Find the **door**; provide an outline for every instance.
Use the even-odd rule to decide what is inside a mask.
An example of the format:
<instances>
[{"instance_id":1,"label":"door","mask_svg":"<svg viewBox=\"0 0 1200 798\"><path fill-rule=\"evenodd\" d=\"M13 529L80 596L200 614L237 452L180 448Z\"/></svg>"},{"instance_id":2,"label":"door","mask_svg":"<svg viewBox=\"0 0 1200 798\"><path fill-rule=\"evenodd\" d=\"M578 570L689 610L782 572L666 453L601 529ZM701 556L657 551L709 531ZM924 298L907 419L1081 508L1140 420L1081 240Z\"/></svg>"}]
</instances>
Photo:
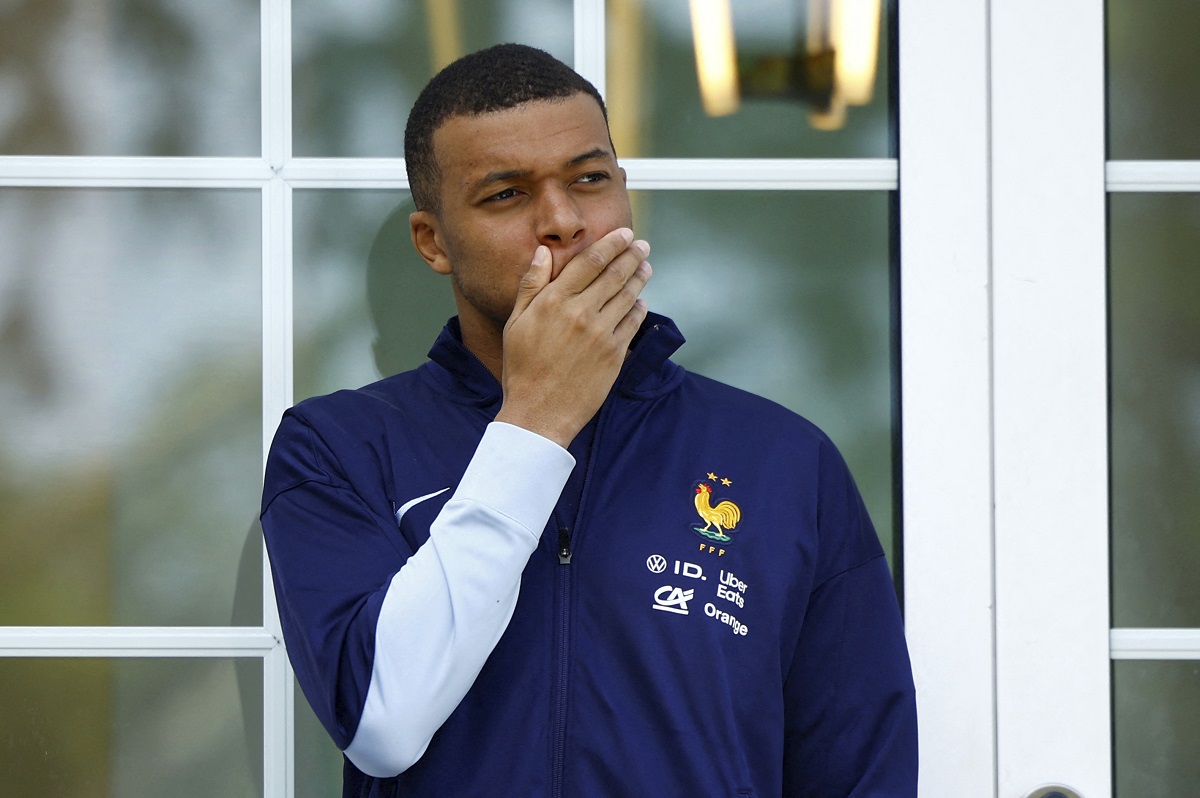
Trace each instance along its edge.
<instances>
[{"instance_id":1,"label":"door","mask_svg":"<svg viewBox=\"0 0 1200 798\"><path fill-rule=\"evenodd\" d=\"M1194 792L1200 610L1195 581L1200 435L1197 425L1197 327L1196 228L1195 101L1194 8L1173 3L961 3L900 3L901 153L906 611L922 710L922 795L990 795L1018 798L1059 787L1064 795L1180 795Z\"/></svg>"},{"instance_id":2,"label":"door","mask_svg":"<svg viewBox=\"0 0 1200 798\"><path fill-rule=\"evenodd\" d=\"M1085 796L1110 796L1108 615L1103 70L1102 8L1086 2L1040 6L1018 2L901 4L902 121L901 156L903 263L907 280L923 275L904 303L907 617L922 701L923 794L1023 797L1048 784L1063 785Z\"/></svg>"}]
</instances>

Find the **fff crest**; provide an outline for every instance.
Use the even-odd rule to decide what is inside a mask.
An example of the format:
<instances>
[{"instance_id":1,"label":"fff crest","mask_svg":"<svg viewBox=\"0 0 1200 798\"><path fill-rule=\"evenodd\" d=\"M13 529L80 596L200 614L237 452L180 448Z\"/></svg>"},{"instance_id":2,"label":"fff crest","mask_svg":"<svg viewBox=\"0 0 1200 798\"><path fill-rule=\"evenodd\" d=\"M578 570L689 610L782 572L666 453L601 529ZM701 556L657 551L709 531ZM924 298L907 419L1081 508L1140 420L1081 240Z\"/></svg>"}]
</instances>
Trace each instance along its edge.
<instances>
[{"instance_id":1,"label":"fff crest","mask_svg":"<svg viewBox=\"0 0 1200 798\"><path fill-rule=\"evenodd\" d=\"M695 493L694 502L695 511L699 517L699 523L692 527L693 531L702 538L715 543L726 544L731 543L734 539L730 533L736 530L742 515L740 507L731 500L715 495L714 491L719 490L724 494L724 489L733 485L731 479L718 477L715 473L709 472L706 479L698 480L694 486Z\"/></svg>"}]
</instances>

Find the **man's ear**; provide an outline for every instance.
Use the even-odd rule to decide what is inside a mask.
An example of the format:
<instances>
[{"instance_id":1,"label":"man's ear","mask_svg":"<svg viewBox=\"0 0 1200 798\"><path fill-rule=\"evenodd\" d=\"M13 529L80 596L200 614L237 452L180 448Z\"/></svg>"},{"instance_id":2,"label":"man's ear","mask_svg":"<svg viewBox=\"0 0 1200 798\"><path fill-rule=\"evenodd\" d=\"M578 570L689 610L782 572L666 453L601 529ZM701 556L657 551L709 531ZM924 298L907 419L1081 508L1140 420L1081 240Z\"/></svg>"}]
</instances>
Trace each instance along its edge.
<instances>
[{"instance_id":1,"label":"man's ear","mask_svg":"<svg viewBox=\"0 0 1200 798\"><path fill-rule=\"evenodd\" d=\"M442 243L439 231L439 221L434 213L427 211L416 211L410 215L410 229L413 245L417 252L432 270L440 274L447 275L451 274L451 265Z\"/></svg>"}]
</instances>

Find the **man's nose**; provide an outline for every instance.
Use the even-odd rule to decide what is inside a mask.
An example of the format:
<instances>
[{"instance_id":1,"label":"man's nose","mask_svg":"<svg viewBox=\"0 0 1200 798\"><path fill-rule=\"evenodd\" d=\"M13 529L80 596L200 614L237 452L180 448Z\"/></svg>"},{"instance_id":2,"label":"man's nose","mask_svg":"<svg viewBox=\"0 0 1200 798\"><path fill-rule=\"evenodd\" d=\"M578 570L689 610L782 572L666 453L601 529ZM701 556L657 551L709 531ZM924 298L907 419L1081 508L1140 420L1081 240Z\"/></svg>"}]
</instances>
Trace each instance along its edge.
<instances>
[{"instance_id":1,"label":"man's nose","mask_svg":"<svg viewBox=\"0 0 1200 798\"><path fill-rule=\"evenodd\" d=\"M541 207L539 211L537 236L540 243L551 247L569 245L581 239L586 229L586 224L577 204L567 191L555 188L546 190L541 198Z\"/></svg>"}]
</instances>

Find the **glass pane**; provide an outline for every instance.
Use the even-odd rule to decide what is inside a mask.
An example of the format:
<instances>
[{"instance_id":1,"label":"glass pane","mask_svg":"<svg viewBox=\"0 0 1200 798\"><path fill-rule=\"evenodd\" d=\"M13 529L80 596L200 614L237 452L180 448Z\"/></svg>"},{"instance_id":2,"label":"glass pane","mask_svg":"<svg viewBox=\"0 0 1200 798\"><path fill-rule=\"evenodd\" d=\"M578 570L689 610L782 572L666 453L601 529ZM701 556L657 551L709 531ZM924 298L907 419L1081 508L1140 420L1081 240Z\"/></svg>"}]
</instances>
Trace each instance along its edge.
<instances>
[{"instance_id":1,"label":"glass pane","mask_svg":"<svg viewBox=\"0 0 1200 798\"><path fill-rule=\"evenodd\" d=\"M607 100L615 145L620 157L804 157L809 158L886 157L893 152L889 108L888 3L882 3L873 46L870 22L855 19L844 26L852 43L875 55L874 77L865 81L864 105L848 105L840 123L836 113L822 113L830 106L831 50L820 21L825 0L798 3L787 0L739 0L731 4L740 99L737 111L725 116L708 116L700 94L689 0L608 0ZM838 81L849 87L848 69L838 66Z\"/></svg>"},{"instance_id":2,"label":"glass pane","mask_svg":"<svg viewBox=\"0 0 1200 798\"><path fill-rule=\"evenodd\" d=\"M294 0L292 7L293 33L294 149L296 156L333 157L402 157L403 135L408 113L420 90L438 69L463 54L502 42L518 42L540 47L569 64L573 58L572 0L518 0L475 4L454 0L438 0L333 4L311 0Z\"/></svg>"},{"instance_id":3,"label":"glass pane","mask_svg":"<svg viewBox=\"0 0 1200 798\"><path fill-rule=\"evenodd\" d=\"M5 744L0 766L0 794L46 798L109 797L169 795L173 798L261 796L262 735L261 660L195 659L0 659L0 738Z\"/></svg>"},{"instance_id":4,"label":"glass pane","mask_svg":"<svg viewBox=\"0 0 1200 798\"><path fill-rule=\"evenodd\" d=\"M1200 72L1200 15L1193 0L1106 0L1109 157L1116 159L1200 159L1200 85L1195 78Z\"/></svg>"},{"instance_id":5,"label":"glass pane","mask_svg":"<svg viewBox=\"0 0 1200 798\"><path fill-rule=\"evenodd\" d=\"M1194 795L1200 780L1200 759L1195 755L1200 743L1200 663L1192 661L1116 661L1113 666L1115 706L1114 712L1116 797L1121 798L1140 798L1144 796L1175 796Z\"/></svg>"},{"instance_id":6,"label":"glass pane","mask_svg":"<svg viewBox=\"0 0 1200 798\"><path fill-rule=\"evenodd\" d=\"M774 400L813 421L833 439L850 466L879 535L894 565L894 508L892 403L898 388L893 376L889 196L881 192L706 192L660 191L634 193L635 230L651 244L654 275L644 294L652 310L673 317L688 341L674 357L685 368Z\"/></svg>"},{"instance_id":7,"label":"glass pane","mask_svg":"<svg viewBox=\"0 0 1200 798\"><path fill-rule=\"evenodd\" d=\"M215 625L261 622L261 547L255 524L261 480L261 284L260 193L248 191L2 189L0 197L0 375L0 585L0 625L112 624Z\"/></svg>"},{"instance_id":8,"label":"glass pane","mask_svg":"<svg viewBox=\"0 0 1200 798\"><path fill-rule=\"evenodd\" d=\"M18 1L0 5L0 52L5 56L0 76L0 153L22 155L251 156L260 154L260 59L259 4L258 0L179 1L155 0L61 0L57 2Z\"/></svg>"},{"instance_id":9,"label":"glass pane","mask_svg":"<svg viewBox=\"0 0 1200 798\"><path fill-rule=\"evenodd\" d=\"M298 685L294 685L295 727L295 798L327 798L341 794L343 758L341 751L336 747L307 702Z\"/></svg>"},{"instance_id":10,"label":"glass pane","mask_svg":"<svg viewBox=\"0 0 1200 798\"><path fill-rule=\"evenodd\" d=\"M1200 627L1200 584L1194 567L1200 560L1200 390L1200 273L1194 255L1200 247L1200 196L1176 194L1112 194L1109 199L1111 234L1110 277L1111 439L1113 624L1119 627Z\"/></svg>"},{"instance_id":11,"label":"glass pane","mask_svg":"<svg viewBox=\"0 0 1200 798\"><path fill-rule=\"evenodd\" d=\"M297 190L293 196L295 224L294 258L295 400L365 384L420 365L442 326L456 312L448 279L434 273L413 250L407 217L415 209L407 192L328 190Z\"/></svg>"}]
</instances>

